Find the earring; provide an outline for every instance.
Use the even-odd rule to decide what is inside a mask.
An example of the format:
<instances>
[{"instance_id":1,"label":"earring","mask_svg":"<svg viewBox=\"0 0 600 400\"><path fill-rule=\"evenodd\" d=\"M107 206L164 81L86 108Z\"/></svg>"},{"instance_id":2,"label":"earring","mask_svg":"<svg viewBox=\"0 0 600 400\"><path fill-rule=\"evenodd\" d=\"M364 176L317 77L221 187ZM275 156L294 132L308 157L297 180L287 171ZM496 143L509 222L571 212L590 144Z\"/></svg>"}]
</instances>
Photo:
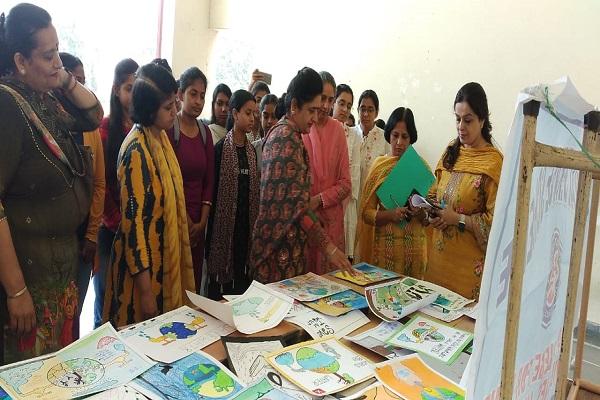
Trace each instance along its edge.
<instances>
[{"instance_id":1,"label":"earring","mask_svg":"<svg viewBox=\"0 0 600 400\"><path fill-rule=\"evenodd\" d=\"M19 71L21 75L25 75L25 70L24 69L20 69Z\"/></svg>"}]
</instances>

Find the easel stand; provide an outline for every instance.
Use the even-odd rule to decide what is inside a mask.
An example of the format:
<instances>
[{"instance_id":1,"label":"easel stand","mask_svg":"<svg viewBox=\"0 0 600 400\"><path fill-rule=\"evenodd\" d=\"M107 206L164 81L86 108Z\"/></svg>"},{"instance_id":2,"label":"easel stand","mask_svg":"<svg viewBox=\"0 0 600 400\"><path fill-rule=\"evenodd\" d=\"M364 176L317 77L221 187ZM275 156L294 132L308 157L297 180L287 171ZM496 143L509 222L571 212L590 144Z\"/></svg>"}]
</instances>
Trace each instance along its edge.
<instances>
[{"instance_id":1,"label":"easel stand","mask_svg":"<svg viewBox=\"0 0 600 400\"><path fill-rule=\"evenodd\" d=\"M594 181L587 248L579 323L575 373L568 399L575 399L580 387L592 392L600 394L600 385L581 380L581 370L588 306L599 192L600 169L583 152L541 144L535 140L537 119L540 105L539 101L530 101L523 105L524 118L523 135L520 158L520 168L512 256L513 261L510 278L506 330L500 390L500 399L512 400L516 366L516 356L526 256L526 249L533 168L538 167L556 167L580 171L575 209L576 213L573 234L573 241L571 250L564 323L556 386L556 399L564 399L567 393L569 360L579 280L585 237L585 227L588 220L588 208L593 178ZM594 111L586 114L583 143L595 160L600 160L600 112Z\"/></svg>"}]
</instances>

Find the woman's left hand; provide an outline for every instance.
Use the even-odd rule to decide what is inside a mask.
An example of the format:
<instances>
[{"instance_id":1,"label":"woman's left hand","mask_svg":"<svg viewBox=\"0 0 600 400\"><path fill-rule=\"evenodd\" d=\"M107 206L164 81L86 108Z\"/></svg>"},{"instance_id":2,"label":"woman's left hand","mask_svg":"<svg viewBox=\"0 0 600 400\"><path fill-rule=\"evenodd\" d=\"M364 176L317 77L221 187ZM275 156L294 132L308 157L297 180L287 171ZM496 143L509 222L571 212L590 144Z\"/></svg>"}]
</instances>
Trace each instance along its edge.
<instances>
[{"instance_id":1,"label":"woman's left hand","mask_svg":"<svg viewBox=\"0 0 600 400\"><path fill-rule=\"evenodd\" d=\"M451 206L447 206L447 207L443 209L437 210L437 217L429 219L430 224L436 229L445 230L449 226L453 225L457 225L459 220L459 215Z\"/></svg>"}]
</instances>

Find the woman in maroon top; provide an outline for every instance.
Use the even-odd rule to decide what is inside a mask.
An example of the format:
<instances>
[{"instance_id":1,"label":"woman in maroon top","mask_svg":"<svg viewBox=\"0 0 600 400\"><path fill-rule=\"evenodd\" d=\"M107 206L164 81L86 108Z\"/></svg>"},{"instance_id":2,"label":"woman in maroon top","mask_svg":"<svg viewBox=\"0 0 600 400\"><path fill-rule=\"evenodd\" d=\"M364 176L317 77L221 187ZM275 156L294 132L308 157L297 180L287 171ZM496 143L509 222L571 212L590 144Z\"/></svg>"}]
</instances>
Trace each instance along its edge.
<instances>
[{"instance_id":1,"label":"woman in maroon top","mask_svg":"<svg viewBox=\"0 0 600 400\"><path fill-rule=\"evenodd\" d=\"M124 59L117 64L114 75L113 85L110 98L110 115L102 120L100 127L100 132L102 139L105 156L105 168L106 184L104 210L101 227L99 228L97 246L98 262L95 267L93 280L95 292L94 317L94 323L95 329L102 324L102 317L105 289L106 272L110 257L115 234L121 221L121 215L119 205L119 189L116 172L117 166L117 157L123 140L132 127L130 112L131 93L136 72L139 66L133 59Z\"/></svg>"},{"instance_id":2,"label":"woman in maroon top","mask_svg":"<svg viewBox=\"0 0 600 400\"><path fill-rule=\"evenodd\" d=\"M207 79L201 70L196 67L192 67L183 72L179 80L178 97L182 105L181 109L177 115L173 129L168 133L174 148L182 173L185 199L188 218L189 235L193 261L196 290L200 292L204 254L205 232L213 195L214 165L214 150L211 132L208 127L198 120L204 106L207 83Z\"/></svg>"}]
</instances>

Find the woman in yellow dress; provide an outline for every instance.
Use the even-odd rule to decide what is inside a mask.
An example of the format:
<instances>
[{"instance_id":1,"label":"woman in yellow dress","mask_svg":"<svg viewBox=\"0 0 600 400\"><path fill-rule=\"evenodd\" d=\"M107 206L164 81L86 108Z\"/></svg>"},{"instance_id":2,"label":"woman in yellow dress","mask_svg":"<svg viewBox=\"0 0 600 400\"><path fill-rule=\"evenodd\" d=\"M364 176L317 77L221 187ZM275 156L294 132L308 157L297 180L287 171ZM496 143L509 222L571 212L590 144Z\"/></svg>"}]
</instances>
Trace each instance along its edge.
<instances>
[{"instance_id":1,"label":"woman in yellow dress","mask_svg":"<svg viewBox=\"0 0 600 400\"><path fill-rule=\"evenodd\" d=\"M429 199L444 207L431 222L434 229L428 256L429 262L425 276L426 280L436 283L469 298L478 299L487 243L492 222L497 191L503 159L501 152L492 144L490 121L486 95L483 88L478 83L472 82L464 85L457 93L454 104L458 137L450 143L435 170L436 181L429 191Z\"/></svg>"},{"instance_id":2,"label":"woman in yellow dress","mask_svg":"<svg viewBox=\"0 0 600 400\"><path fill-rule=\"evenodd\" d=\"M195 292L193 264L190 246L182 176L179 164L166 132L173 126L176 114L175 96L177 85L171 74L164 68L155 64L148 64L138 69L132 92L132 119L135 125L124 140L119 153L117 174L120 192L120 207L122 219L115 237L111 269L107 271L104 311L104 319L109 321L116 327L139 322L180 307L186 300L186 289Z\"/></svg>"},{"instance_id":3,"label":"woman in yellow dress","mask_svg":"<svg viewBox=\"0 0 600 400\"><path fill-rule=\"evenodd\" d=\"M416 278L422 278L426 262L427 244L425 229L422 223L422 216L413 212L405 206L387 210L382 207L376 192L409 146L417 141L417 132L412 111L408 108L400 107L392 112L384 130L385 139L391 146L391 156L379 156L373 163L361 195L357 225L357 234L355 256L361 261Z\"/></svg>"}]
</instances>

